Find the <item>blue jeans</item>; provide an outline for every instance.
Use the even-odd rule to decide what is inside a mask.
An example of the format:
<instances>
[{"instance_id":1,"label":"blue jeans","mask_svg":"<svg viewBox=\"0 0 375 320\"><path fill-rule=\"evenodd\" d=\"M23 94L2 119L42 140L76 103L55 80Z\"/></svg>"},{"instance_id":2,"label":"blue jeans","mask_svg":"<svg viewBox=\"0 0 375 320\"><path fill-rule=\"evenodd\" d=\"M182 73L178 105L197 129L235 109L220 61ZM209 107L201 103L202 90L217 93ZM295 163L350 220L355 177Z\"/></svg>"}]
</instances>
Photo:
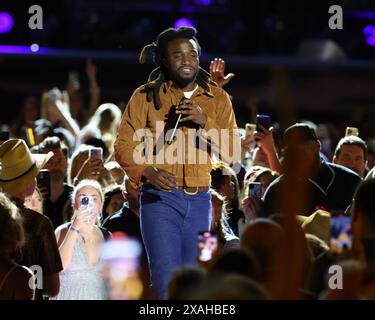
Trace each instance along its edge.
<instances>
[{"instance_id":1,"label":"blue jeans","mask_svg":"<svg viewBox=\"0 0 375 320\"><path fill-rule=\"evenodd\" d=\"M209 192L199 192L195 195L189 195L178 189L174 189L170 192L162 191L157 189L149 184L144 184L141 189L140 208L141 231L148 258L152 284L155 295L157 299L166 299L167 295L168 285L172 272L176 269L184 265L196 265L196 258L198 254L197 241L197 236L199 232L208 230L211 222L211 196Z\"/></svg>"}]
</instances>

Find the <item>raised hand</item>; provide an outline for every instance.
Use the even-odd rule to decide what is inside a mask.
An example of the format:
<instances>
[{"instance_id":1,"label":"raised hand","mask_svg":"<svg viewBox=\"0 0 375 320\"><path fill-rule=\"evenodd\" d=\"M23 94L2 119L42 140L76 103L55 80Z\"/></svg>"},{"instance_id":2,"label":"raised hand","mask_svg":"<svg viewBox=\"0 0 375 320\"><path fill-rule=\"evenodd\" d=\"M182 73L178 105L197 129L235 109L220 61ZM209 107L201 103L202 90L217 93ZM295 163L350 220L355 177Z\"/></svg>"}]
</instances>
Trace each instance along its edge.
<instances>
[{"instance_id":1,"label":"raised hand","mask_svg":"<svg viewBox=\"0 0 375 320\"><path fill-rule=\"evenodd\" d=\"M86 208L82 207L80 207L75 210L74 216L72 218L73 222L72 223L73 228L83 233L90 227L94 225L94 217L93 219L94 214L90 212L88 212Z\"/></svg>"},{"instance_id":2,"label":"raised hand","mask_svg":"<svg viewBox=\"0 0 375 320\"><path fill-rule=\"evenodd\" d=\"M254 197L247 197L242 200L242 209L245 216L245 221L251 221L257 218L258 213L260 209L260 200Z\"/></svg>"},{"instance_id":3,"label":"raised hand","mask_svg":"<svg viewBox=\"0 0 375 320\"><path fill-rule=\"evenodd\" d=\"M209 69L210 71L211 79L218 84L219 87L222 87L226 85L235 75L232 73L230 73L225 76L224 77L225 71L225 62L223 59L219 58L215 58L215 59L211 61Z\"/></svg>"},{"instance_id":4,"label":"raised hand","mask_svg":"<svg viewBox=\"0 0 375 320\"><path fill-rule=\"evenodd\" d=\"M272 132L275 129L272 127L269 129L265 128L264 126L260 125L261 131L255 131L254 133L254 137L261 151L263 151L267 158L267 160L271 169L278 172L283 172L283 168L277 154Z\"/></svg>"},{"instance_id":5,"label":"raised hand","mask_svg":"<svg viewBox=\"0 0 375 320\"><path fill-rule=\"evenodd\" d=\"M91 61L93 60L89 59L90 58L86 59L86 73L89 79L95 79L96 75L96 65Z\"/></svg>"},{"instance_id":6,"label":"raised hand","mask_svg":"<svg viewBox=\"0 0 375 320\"><path fill-rule=\"evenodd\" d=\"M254 144L255 140L253 133L254 132L246 132L246 134L241 140L241 147L245 150L251 151L249 150L251 149L250 147Z\"/></svg>"},{"instance_id":7,"label":"raised hand","mask_svg":"<svg viewBox=\"0 0 375 320\"><path fill-rule=\"evenodd\" d=\"M83 164L80 169L76 177L78 181L85 179L90 179L97 180L103 175L107 173L107 171L105 168L101 159L93 158L89 157Z\"/></svg>"},{"instance_id":8,"label":"raised hand","mask_svg":"<svg viewBox=\"0 0 375 320\"><path fill-rule=\"evenodd\" d=\"M255 131L253 135L255 140L260 148L262 149L267 156L274 152L275 152L275 147L272 133L273 129L273 126L269 129L265 128L264 126L260 125L260 127L262 131Z\"/></svg>"}]
</instances>

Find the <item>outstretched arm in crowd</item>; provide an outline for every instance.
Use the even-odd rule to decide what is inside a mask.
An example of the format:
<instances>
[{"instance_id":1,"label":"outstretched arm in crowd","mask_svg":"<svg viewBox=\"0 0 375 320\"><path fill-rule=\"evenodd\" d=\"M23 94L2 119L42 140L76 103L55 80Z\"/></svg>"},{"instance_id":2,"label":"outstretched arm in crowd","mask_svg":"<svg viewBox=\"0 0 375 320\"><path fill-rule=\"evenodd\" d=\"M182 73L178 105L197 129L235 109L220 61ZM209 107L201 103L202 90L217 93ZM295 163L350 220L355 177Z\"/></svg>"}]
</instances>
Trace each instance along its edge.
<instances>
[{"instance_id":1,"label":"outstretched arm in crowd","mask_svg":"<svg viewBox=\"0 0 375 320\"><path fill-rule=\"evenodd\" d=\"M111 184L115 181L109 172L104 166L103 160L95 158L89 157L82 165L77 174L73 179L73 185L77 185L80 180L86 179L90 179L99 181L104 186Z\"/></svg>"},{"instance_id":2,"label":"outstretched arm in crowd","mask_svg":"<svg viewBox=\"0 0 375 320\"><path fill-rule=\"evenodd\" d=\"M65 127L67 129L75 136L77 136L80 130L80 129L77 122L76 121L71 115L69 111L69 107L67 105L63 105L67 103L65 102L64 102L60 99L59 99L54 102L51 102L52 109L53 108L54 108L59 116Z\"/></svg>"},{"instance_id":3,"label":"outstretched arm in crowd","mask_svg":"<svg viewBox=\"0 0 375 320\"><path fill-rule=\"evenodd\" d=\"M272 134L273 128L267 129L264 127L260 125L261 128L263 132L259 131L255 131L254 133L254 137L257 142L258 145L263 151L266 155L269 163L272 170L281 173L282 171L282 167L279 159L277 154Z\"/></svg>"},{"instance_id":4,"label":"outstretched arm in crowd","mask_svg":"<svg viewBox=\"0 0 375 320\"><path fill-rule=\"evenodd\" d=\"M90 98L89 105L89 119L95 113L96 109L100 104L100 89L97 82L96 73L96 66L92 61L91 59L87 59L86 62L86 73L88 77L89 85Z\"/></svg>"},{"instance_id":5,"label":"outstretched arm in crowd","mask_svg":"<svg viewBox=\"0 0 375 320\"><path fill-rule=\"evenodd\" d=\"M58 228L55 233L58 245L62 263L63 265L63 269L64 271L69 268L71 262L75 244L80 234L72 229L73 224L70 228L66 228L64 225L64 228Z\"/></svg>"},{"instance_id":6,"label":"outstretched arm in crowd","mask_svg":"<svg viewBox=\"0 0 375 320\"><path fill-rule=\"evenodd\" d=\"M254 145L255 140L252 131L248 132L247 130L245 137L241 138L241 163L244 163L245 161L246 153L250 151Z\"/></svg>"},{"instance_id":7,"label":"outstretched arm in crowd","mask_svg":"<svg viewBox=\"0 0 375 320\"><path fill-rule=\"evenodd\" d=\"M56 229L55 233L63 267L64 271L68 269L71 263L75 245L76 241L80 241L80 239L85 242L91 239L86 235L90 234L89 228L89 224L86 222L91 218L91 213L85 208L80 208L75 210L74 215L72 219L74 221L68 226L64 225Z\"/></svg>"}]
</instances>

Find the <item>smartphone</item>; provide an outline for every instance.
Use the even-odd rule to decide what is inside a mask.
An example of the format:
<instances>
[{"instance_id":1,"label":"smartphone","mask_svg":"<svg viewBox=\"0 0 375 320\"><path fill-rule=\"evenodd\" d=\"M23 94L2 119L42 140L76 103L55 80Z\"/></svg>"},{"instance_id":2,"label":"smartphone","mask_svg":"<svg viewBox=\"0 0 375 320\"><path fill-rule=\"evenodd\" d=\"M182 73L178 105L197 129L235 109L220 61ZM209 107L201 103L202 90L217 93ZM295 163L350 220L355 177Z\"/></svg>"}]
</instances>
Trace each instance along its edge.
<instances>
[{"instance_id":1,"label":"smartphone","mask_svg":"<svg viewBox=\"0 0 375 320\"><path fill-rule=\"evenodd\" d=\"M37 184L39 189L41 189L46 190L47 194L46 196L48 200L49 198L50 200L51 191L50 174L49 170L45 169L41 169L38 174L37 177Z\"/></svg>"},{"instance_id":2,"label":"smartphone","mask_svg":"<svg viewBox=\"0 0 375 320\"><path fill-rule=\"evenodd\" d=\"M9 140L9 132L7 131L1 131L0 134L0 145L4 142L8 140Z\"/></svg>"},{"instance_id":3,"label":"smartphone","mask_svg":"<svg viewBox=\"0 0 375 320\"><path fill-rule=\"evenodd\" d=\"M351 216L343 214L335 214L331 216L331 222L330 231L331 233L330 238L330 242L331 252L334 254L340 255L348 253L352 246L352 233L351 224L352 226Z\"/></svg>"},{"instance_id":4,"label":"smartphone","mask_svg":"<svg viewBox=\"0 0 375 320\"><path fill-rule=\"evenodd\" d=\"M103 160L103 149L100 147L94 147L90 149L90 156L91 158L95 158L98 159Z\"/></svg>"},{"instance_id":5,"label":"smartphone","mask_svg":"<svg viewBox=\"0 0 375 320\"><path fill-rule=\"evenodd\" d=\"M358 128L354 127L346 127L346 131L345 136L359 136L359 132Z\"/></svg>"},{"instance_id":6,"label":"smartphone","mask_svg":"<svg viewBox=\"0 0 375 320\"><path fill-rule=\"evenodd\" d=\"M262 115L258 114L256 117L256 131L260 131L261 132L263 131L260 127L259 125L261 125L267 129L269 129L271 126L271 119L269 115Z\"/></svg>"},{"instance_id":7,"label":"smartphone","mask_svg":"<svg viewBox=\"0 0 375 320\"><path fill-rule=\"evenodd\" d=\"M83 206L88 212L92 212L93 210L93 203L94 205L93 197L91 196L81 196L80 199L80 205L81 209Z\"/></svg>"},{"instance_id":8,"label":"smartphone","mask_svg":"<svg viewBox=\"0 0 375 320\"><path fill-rule=\"evenodd\" d=\"M249 184L248 195L249 197L253 197L259 199L261 199L262 195L262 184L259 182L250 182Z\"/></svg>"},{"instance_id":9,"label":"smartphone","mask_svg":"<svg viewBox=\"0 0 375 320\"><path fill-rule=\"evenodd\" d=\"M252 134L256 129L256 124L254 124L246 123L245 128L246 132L246 136L248 136Z\"/></svg>"},{"instance_id":10,"label":"smartphone","mask_svg":"<svg viewBox=\"0 0 375 320\"><path fill-rule=\"evenodd\" d=\"M209 231L203 231L198 234L198 248L199 254L198 259L203 262L206 262L211 260L213 256L213 253L217 250L218 246L218 240L217 235Z\"/></svg>"},{"instance_id":11,"label":"smartphone","mask_svg":"<svg viewBox=\"0 0 375 320\"><path fill-rule=\"evenodd\" d=\"M106 284L107 296L108 300L136 300L140 299L144 289L142 280L140 275L142 247L138 240L128 236L121 232L115 232L109 240L102 244L100 251L101 251L101 270L103 278Z\"/></svg>"}]
</instances>

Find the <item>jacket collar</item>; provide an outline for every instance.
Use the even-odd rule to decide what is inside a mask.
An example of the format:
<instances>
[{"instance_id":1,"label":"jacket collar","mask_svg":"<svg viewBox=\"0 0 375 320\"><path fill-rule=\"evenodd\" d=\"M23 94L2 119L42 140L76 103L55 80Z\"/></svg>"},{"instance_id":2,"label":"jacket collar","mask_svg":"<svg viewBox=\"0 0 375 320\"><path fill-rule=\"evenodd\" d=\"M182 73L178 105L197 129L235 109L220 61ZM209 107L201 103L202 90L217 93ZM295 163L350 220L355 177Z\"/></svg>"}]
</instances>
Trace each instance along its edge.
<instances>
[{"instance_id":1,"label":"jacket collar","mask_svg":"<svg viewBox=\"0 0 375 320\"><path fill-rule=\"evenodd\" d=\"M182 97L182 90L175 85L171 80L167 80L169 81L163 83L162 87L163 93L167 93L167 91L169 91L173 92L176 96L181 95ZM198 87L195 93L194 92L194 96L202 95L205 94L210 97L214 97L214 96L212 92L211 87L209 84L209 89L208 91L198 85Z\"/></svg>"},{"instance_id":2,"label":"jacket collar","mask_svg":"<svg viewBox=\"0 0 375 320\"><path fill-rule=\"evenodd\" d=\"M333 183L335 178L335 174L334 170L327 165L325 161L322 161L318 172L317 176L313 178L308 179L312 183L317 187L325 194L327 194L328 190L331 186Z\"/></svg>"}]
</instances>

